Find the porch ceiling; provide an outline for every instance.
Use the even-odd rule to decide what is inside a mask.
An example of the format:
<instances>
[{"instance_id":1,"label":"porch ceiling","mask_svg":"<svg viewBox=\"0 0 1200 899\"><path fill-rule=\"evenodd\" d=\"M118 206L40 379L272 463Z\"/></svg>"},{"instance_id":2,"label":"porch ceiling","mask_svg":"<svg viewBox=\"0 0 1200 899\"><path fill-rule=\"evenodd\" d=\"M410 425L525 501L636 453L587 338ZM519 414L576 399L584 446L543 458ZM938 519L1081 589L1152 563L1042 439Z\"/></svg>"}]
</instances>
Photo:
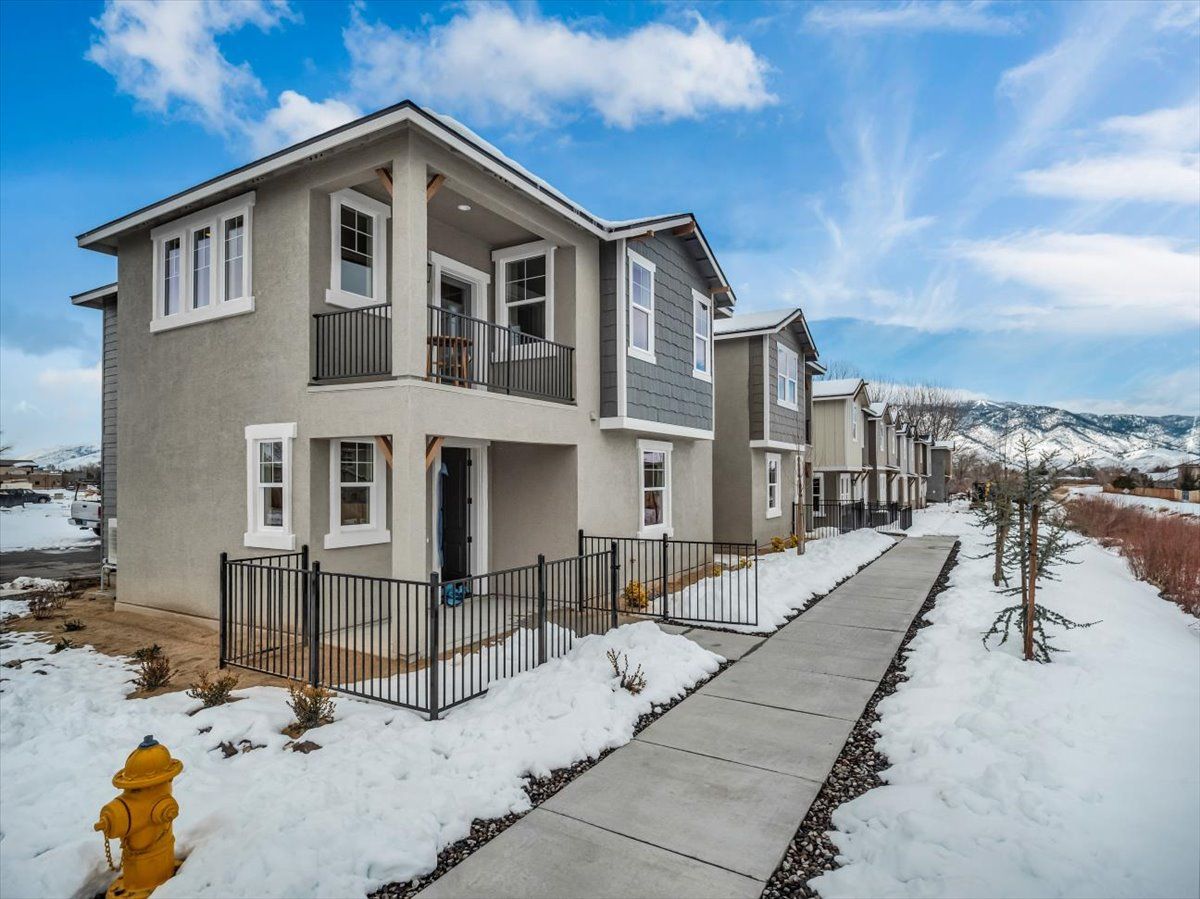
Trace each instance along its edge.
<instances>
[{"instance_id":1,"label":"porch ceiling","mask_svg":"<svg viewBox=\"0 0 1200 899\"><path fill-rule=\"evenodd\" d=\"M428 203L428 217L484 242L494 250L539 240L539 236L485 207L468 199L448 186L443 186ZM459 205L467 205L471 207L469 211L459 210Z\"/></svg>"}]
</instances>

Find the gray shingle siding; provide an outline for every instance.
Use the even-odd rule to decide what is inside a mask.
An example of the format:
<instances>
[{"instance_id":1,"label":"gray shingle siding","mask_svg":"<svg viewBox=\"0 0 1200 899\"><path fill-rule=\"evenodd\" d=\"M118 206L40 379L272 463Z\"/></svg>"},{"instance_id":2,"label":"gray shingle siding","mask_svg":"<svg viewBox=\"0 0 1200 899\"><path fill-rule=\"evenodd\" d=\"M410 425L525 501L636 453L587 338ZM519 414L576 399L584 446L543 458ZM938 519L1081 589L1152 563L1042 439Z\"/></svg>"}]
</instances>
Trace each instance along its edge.
<instances>
[{"instance_id":1,"label":"gray shingle siding","mask_svg":"<svg viewBox=\"0 0 1200 899\"><path fill-rule=\"evenodd\" d=\"M103 311L102 382L102 444L101 483L103 514L101 537L104 556L108 556L108 520L117 517L117 436L117 303L111 300L105 304Z\"/></svg>"},{"instance_id":2,"label":"gray shingle siding","mask_svg":"<svg viewBox=\"0 0 1200 899\"><path fill-rule=\"evenodd\" d=\"M627 373L627 415L632 418L707 430L713 427L711 383L693 376L693 288L707 295L707 285L695 263L685 251L680 240L668 234L629 244L632 250L655 264L655 365L626 355Z\"/></svg>"},{"instance_id":3,"label":"gray shingle siding","mask_svg":"<svg viewBox=\"0 0 1200 899\"><path fill-rule=\"evenodd\" d=\"M764 408L763 397L764 386L763 377L763 338L758 336L744 338L748 344L749 355L748 402L750 425L750 440L764 440L763 417Z\"/></svg>"},{"instance_id":4,"label":"gray shingle siding","mask_svg":"<svg viewBox=\"0 0 1200 899\"><path fill-rule=\"evenodd\" d=\"M806 407L803 393L804 381L798 370L797 395L799 410L793 410L778 404L775 390L771 389L769 397L770 421L770 440L793 444L803 444L802 410ZM769 357L770 375L769 385L775 385L778 374L778 346L780 342L795 351L800 356L798 342L789 327L770 337ZM798 365L803 366L802 356Z\"/></svg>"},{"instance_id":5,"label":"gray shingle siding","mask_svg":"<svg viewBox=\"0 0 1200 899\"><path fill-rule=\"evenodd\" d=\"M615 243L607 242L600 245L600 326L599 330L600 352L600 413L602 417L615 417L618 413L617 391L618 387L617 362L620 345L617 328L616 291L617 264Z\"/></svg>"}]
</instances>

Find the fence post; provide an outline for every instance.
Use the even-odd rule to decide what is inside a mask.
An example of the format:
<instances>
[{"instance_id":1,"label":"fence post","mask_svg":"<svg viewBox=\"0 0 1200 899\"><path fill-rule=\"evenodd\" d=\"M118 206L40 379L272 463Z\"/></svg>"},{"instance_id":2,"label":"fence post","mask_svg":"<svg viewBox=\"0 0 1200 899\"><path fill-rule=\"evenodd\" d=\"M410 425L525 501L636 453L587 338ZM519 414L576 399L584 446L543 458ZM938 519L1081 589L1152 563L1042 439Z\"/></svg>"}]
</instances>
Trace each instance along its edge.
<instances>
[{"instance_id":1,"label":"fence post","mask_svg":"<svg viewBox=\"0 0 1200 899\"><path fill-rule=\"evenodd\" d=\"M609 587L610 597L611 625L615 629L618 625L618 585L620 566L618 559L618 544L615 540L610 543L610 583Z\"/></svg>"},{"instance_id":2,"label":"fence post","mask_svg":"<svg viewBox=\"0 0 1200 899\"><path fill-rule=\"evenodd\" d=\"M583 529L579 529L578 534L578 549L575 567L576 567L576 607L581 616L585 608L584 597L585 592L584 555L584 533ZM577 624L582 624L582 622L577 622Z\"/></svg>"},{"instance_id":3,"label":"fence post","mask_svg":"<svg viewBox=\"0 0 1200 899\"><path fill-rule=\"evenodd\" d=\"M438 662L438 650L440 643L440 581L439 572L433 571L430 576L427 606L427 681L429 716L431 721L438 720L441 704Z\"/></svg>"},{"instance_id":4,"label":"fence post","mask_svg":"<svg viewBox=\"0 0 1200 899\"><path fill-rule=\"evenodd\" d=\"M309 629L308 636L309 664L309 681L312 687L320 686L320 674L321 670L320 661L320 622L319 617L320 595L320 564L317 562L312 564L306 575L308 582L307 596Z\"/></svg>"},{"instance_id":5,"label":"fence post","mask_svg":"<svg viewBox=\"0 0 1200 899\"><path fill-rule=\"evenodd\" d=\"M538 554L537 562L537 664L542 665L546 660L546 607L547 603L546 592L546 562L544 554Z\"/></svg>"},{"instance_id":6,"label":"fence post","mask_svg":"<svg viewBox=\"0 0 1200 899\"><path fill-rule=\"evenodd\" d=\"M661 610L660 617L665 620L669 617L668 612L668 589L669 581L668 577L669 559L669 547L667 534L665 532L661 538L661 579L662 583L661 590Z\"/></svg>"},{"instance_id":7,"label":"fence post","mask_svg":"<svg viewBox=\"0 0 1200 899\"><path fill-rule=\"evenodd\" d=\"M226 667L228 651L227 643L228 637L228 552L220 552L220 581L219 586L220 606L219 629L219 660L218 667L222 669Z\"/></svg>"},{"instance_id":8,"label":"fence post","mask_svg":"<svg viewBox=\"0 0 1200 899\"><path fill-rule=\"evenodd\" d=\"M301 549L301 563L300 580L302 627L302 639L308 640L312 628L311 611L309 606L310 586L309 558L308 545L304 544Z\"/></svg>"}]
</instances>

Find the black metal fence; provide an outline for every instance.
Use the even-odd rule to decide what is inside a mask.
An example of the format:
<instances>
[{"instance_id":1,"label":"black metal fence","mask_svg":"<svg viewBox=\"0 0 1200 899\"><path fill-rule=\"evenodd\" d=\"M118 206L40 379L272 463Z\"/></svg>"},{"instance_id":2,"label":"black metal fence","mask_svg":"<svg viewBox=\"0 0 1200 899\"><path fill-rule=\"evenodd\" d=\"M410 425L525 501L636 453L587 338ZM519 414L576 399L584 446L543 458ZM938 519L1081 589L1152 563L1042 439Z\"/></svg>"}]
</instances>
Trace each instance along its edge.
<instances>
[{"instance_id":1,"label":"black metal fence","mask_svg":"<svg viewBox=\"0 0 1200 899\"><path fill-rule=\"evenodd\" d=\"M468 387L479 386L500 392L561 402L572 402L574 398L574 347L526 334L519 330L430 305L428 309L427 377L436 382Z\"/></svg>"},{"instance_id":2,"label":"black metal fence","mask_svg":"<svg viewBox=\"0 0 1200 899\"><path fill-rule=\"evenodd\" d=\"M392 316L390 304L384 303L353 309L314 314L314 381L387 376L392 372Z\"/></svg>"},{"instance_id":3,"label":"black metal fence","mask_svg":"<svg viewBox=\"0 0 1200 899\"><path fill-rule=\"evenodd\" d=\"M758 625L758 548L754 543L714 542L657 538L619 538L588 535L581 530L578 535L580 555L599 551L602 546L614 547L622 583L618 586L618 605L624 614L653 616L668 620L718 625Z\"/></svg>"},{"instance_id":4,"label":"black metal fence","mask_svg":"<svg viewBox=\"0 0 1200 899\"><path fill-rule=\"evenodd\" d=\"M840 534L855 530L870 528L878 531L895 533L908 529L912 524L912 507L898 502L830 501L802 505L794 504L792 510L792 534L804 533L811 539Z\"/></svg>"},{"instance_id":5,"label":"black metal fence","mask_svg":"<svg viewBox=\"0 0 1200 899\"><path fill-rule=\"evenodd\" d=\"M220 666L232 665L424 712L434 719L444 710L485 693L492 682L525 671L567 652L579 638L617 626L619 564L616 545L605 550L548 562L541 555L535 564L453 581L419 581L325 572L317 562L310 563L307 546L299 552L234 560L220 554Z\"/></svg>"}]
</instances>

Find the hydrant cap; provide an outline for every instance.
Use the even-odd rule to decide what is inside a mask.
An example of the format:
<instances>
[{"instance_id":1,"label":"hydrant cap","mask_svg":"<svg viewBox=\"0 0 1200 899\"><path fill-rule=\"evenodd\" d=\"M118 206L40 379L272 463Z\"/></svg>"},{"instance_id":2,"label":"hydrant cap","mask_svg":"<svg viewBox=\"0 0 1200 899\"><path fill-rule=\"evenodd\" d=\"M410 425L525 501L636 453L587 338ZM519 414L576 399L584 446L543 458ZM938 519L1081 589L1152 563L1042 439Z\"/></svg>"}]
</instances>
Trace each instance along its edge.
<instances>
[{"instance_id":1,"label":"hydrant cap","mask_svg":"<svg viewBox=\"0 0 1200 899\"><path fill-rule=\"evenodd\" d=\"M167 748L148 736L128 757L123 769L113 777L113 785L119 789L136 789L152 786L170 781L182 771L183 766L181 761L172 758Z\"/></svg>"}]
</instances>

